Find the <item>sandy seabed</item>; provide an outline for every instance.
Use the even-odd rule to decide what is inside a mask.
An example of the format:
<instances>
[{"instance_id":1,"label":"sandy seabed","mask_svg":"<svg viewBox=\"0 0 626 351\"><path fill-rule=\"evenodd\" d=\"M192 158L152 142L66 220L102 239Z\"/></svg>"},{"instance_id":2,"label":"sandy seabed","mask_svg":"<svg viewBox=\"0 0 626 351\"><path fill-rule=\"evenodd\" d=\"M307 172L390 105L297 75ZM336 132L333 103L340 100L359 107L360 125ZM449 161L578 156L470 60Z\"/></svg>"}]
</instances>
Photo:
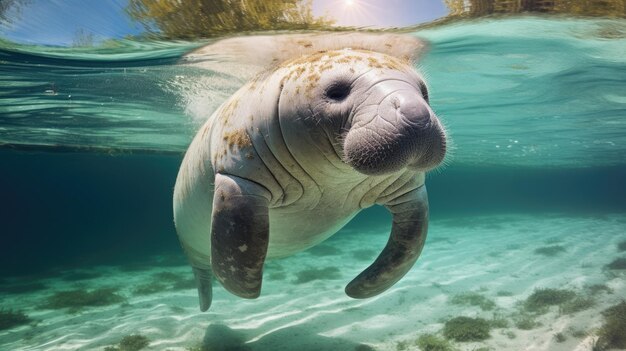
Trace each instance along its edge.
<instances>
[{"instance_id":1,"label":"sandy seabed","mask_svg":"<svg viewBox=\"0 0 626 351\"><path fill-rule=\"evenodd\" d=\"M361 231L346 229L314 248L289 258L267 262L262 296L255 300L243 300L229 294L221 286L215 285L213 304L209 312L199 312L195 290L189 286L191 275L188 266L150 267L97 267L78 271L84 280L62 279L77 273L69 271L40 281L47 289L21 293L0 292L2 309L23 310L33 321L29 324L0 331L0 350L102 350L131 334L142 334L150 340L146 350L214 350L419 350L414 341L424 333L440 335L445 322L457 316L481 317L489 320L498 319L507 327L492 328L489 339L479 342L453 342L458 350L525 350L576 351L591 350L598 327L603 323L601 312L626 297L626 271L610 269L606 265L625 254L617 245L626 239L626 215L610 215L593 217L511 214L507 215L468 217L431 221L428 240L418 263L403 279L387 292L368 300L352 300L343 293L344 286L373 261L387 241L387 226ZM566 312L557 305L532 315L533 326L527 330L518 327L526 299L538 288L571 289L579 296L594 300L592 306L577 312ZM57 291L98 288L113 287L124 300L110 305L77 309L51 309L45 306L46 299ZM479 300L494 302L475 306L470 303L454 303L454 297L470 293Z\"/></svg>"}]
</instances>

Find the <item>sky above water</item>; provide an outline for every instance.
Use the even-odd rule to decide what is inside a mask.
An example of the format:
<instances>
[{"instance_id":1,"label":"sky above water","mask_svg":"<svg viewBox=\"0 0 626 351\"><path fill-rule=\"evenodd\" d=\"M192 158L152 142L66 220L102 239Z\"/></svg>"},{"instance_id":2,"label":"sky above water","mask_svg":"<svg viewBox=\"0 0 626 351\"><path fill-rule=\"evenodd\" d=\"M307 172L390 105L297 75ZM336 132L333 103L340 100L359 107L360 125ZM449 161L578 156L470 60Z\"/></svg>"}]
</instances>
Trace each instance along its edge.
<instances>
[{"instance_id":1,"label":"sky above water","mask_svg":"<svg viewBox=\"0 0 626 351\"><path fill-rule=\"evenodd\" d=\"M108 39L140 34L144 30L141 24L131 21L124 10L129 0L109 0L95 1L73 0L32 0L24 2L19 11L10 11L6 16L14 21L9 24L0 23L0 37L19 43L68 46L73 44L81 34L91 36L95 43ZM335 20L336 25L363 27L401 27L429 21L443 16L448 12L442 0L314 0L312 4L314 15L327 17Z\"/></svg>"},{"instance_id":2,"label":"sky above water","mask_svg":"<svg viewBox=\"0 0 626 351\"><path fill-rule=\"evenodd\" d=\"M429 21L439 18L447 14L447 9L442 0L315 0L313 3L313 11L315 15L320 16L325 15L335 20L337 25L363 27L402 27Z\"/></svg>"}]
</instances>

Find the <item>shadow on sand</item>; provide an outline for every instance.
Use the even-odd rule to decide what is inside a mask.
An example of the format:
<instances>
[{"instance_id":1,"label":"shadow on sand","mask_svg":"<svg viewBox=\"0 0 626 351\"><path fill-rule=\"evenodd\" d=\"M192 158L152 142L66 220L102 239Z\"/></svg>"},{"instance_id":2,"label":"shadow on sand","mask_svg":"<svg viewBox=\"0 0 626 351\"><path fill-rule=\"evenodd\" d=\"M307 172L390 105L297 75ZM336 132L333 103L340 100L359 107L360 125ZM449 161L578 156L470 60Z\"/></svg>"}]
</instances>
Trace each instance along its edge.
<instances>
[{"instance_id":1,"label":"shadow on sand","mask_svg":"<svg viewBox=\"0 0 626 351\"><path fill-rule=\"evenodd\" d=\"M249 343L245 342L253 337L243 330L234 330L222 324L214 324L207 327L203 341L202 347L202 351L250 351L273 350L277 351L286 350L311 351L328 350L337 350L374 351L375 349L367 345L343 339L327 337L319 335L304 327L298 326L286 327L264 336L260 339Z\"/></svg>"}]
</instances>

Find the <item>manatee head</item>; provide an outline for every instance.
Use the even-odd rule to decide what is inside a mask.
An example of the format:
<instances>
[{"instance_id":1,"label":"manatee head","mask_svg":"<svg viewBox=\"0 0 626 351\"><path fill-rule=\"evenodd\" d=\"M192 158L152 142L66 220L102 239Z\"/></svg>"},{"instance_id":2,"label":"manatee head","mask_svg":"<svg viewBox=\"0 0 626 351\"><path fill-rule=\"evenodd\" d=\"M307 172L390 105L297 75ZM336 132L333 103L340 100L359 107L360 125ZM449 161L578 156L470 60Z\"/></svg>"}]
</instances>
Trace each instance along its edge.
<instances>
[{"instance_id":1,"label":"manatee head","mask_svg":"<svg viewBox=\"0 0 626 351\"><path fill-rule=\"evenodd\" d=\"M302 57L287 63L289 70L282 83L280 112L298 115L310 131L322 129L342 161L360 173L368 175L384 175L407 168L419 171L426 171L435 167L442 162L446 151L446 135L442 125L429 105L427 88L423 78L419 75L408 61L383 54L369 51L344 49L319 53Z\"/></svg>"}]
</instances>

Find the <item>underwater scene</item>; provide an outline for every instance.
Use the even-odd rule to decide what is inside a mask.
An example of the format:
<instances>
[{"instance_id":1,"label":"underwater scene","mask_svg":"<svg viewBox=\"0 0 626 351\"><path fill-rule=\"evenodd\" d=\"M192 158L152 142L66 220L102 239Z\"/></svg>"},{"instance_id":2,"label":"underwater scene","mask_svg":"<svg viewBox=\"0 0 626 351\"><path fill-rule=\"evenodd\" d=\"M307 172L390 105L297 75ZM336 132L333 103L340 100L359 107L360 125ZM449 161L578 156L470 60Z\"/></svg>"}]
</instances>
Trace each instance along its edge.
<instances>
[{"instance_id":1,"label":"underwater scene","mask_svg":"<svg viewBox=\"0 0 626 351\"><path fill-rule=\"evenodd\" d=\"M218 350L459 351L539 350L572 351L626 350L626 3L609 0L566 1L464 0L427 1L323 0L304 1L156 0L66 1L0 0L0 350L161 350L214 351ZM228 125L271 125L271 116L295 110L303 124L281 130L289 156L271 144L260 150L256 137L229 132ZM381 134L388 140L399 133L383 134L394 124L442 129L439 134L412 130L409 138L388 144L368 138ZM382 87L373 124L360 120L380 82L410 81L409 85ZM291 159L298 159L313 180L287 184L281 174L295 174ZM282 197L265 188L263 167L245 171L260 158L270 169ZM355 79L349 87L328 80L365 68L376 80ZM338 105L348 121L337 128L337 138L323 133ZM373 130L353 152L350 133L363 125ZM366 194L355 200L341 188L357 181ZM199 191L204 179L234 197ZM317 204L299 206L292 193L306 200L320 188ZM248 274L238 275L220 271L220 260ZM324 104L316 102L315 88L326 85ZM427 114L429 122L409 120L409 114ZM239 241L214 235L222 229ZM291 100L270 95L277 88ZM307 64L321 69L309 75ZM365 200L378 187L378 197ZM253 147L254 153L235 153Z\"/></svg>"}]
</instances>

